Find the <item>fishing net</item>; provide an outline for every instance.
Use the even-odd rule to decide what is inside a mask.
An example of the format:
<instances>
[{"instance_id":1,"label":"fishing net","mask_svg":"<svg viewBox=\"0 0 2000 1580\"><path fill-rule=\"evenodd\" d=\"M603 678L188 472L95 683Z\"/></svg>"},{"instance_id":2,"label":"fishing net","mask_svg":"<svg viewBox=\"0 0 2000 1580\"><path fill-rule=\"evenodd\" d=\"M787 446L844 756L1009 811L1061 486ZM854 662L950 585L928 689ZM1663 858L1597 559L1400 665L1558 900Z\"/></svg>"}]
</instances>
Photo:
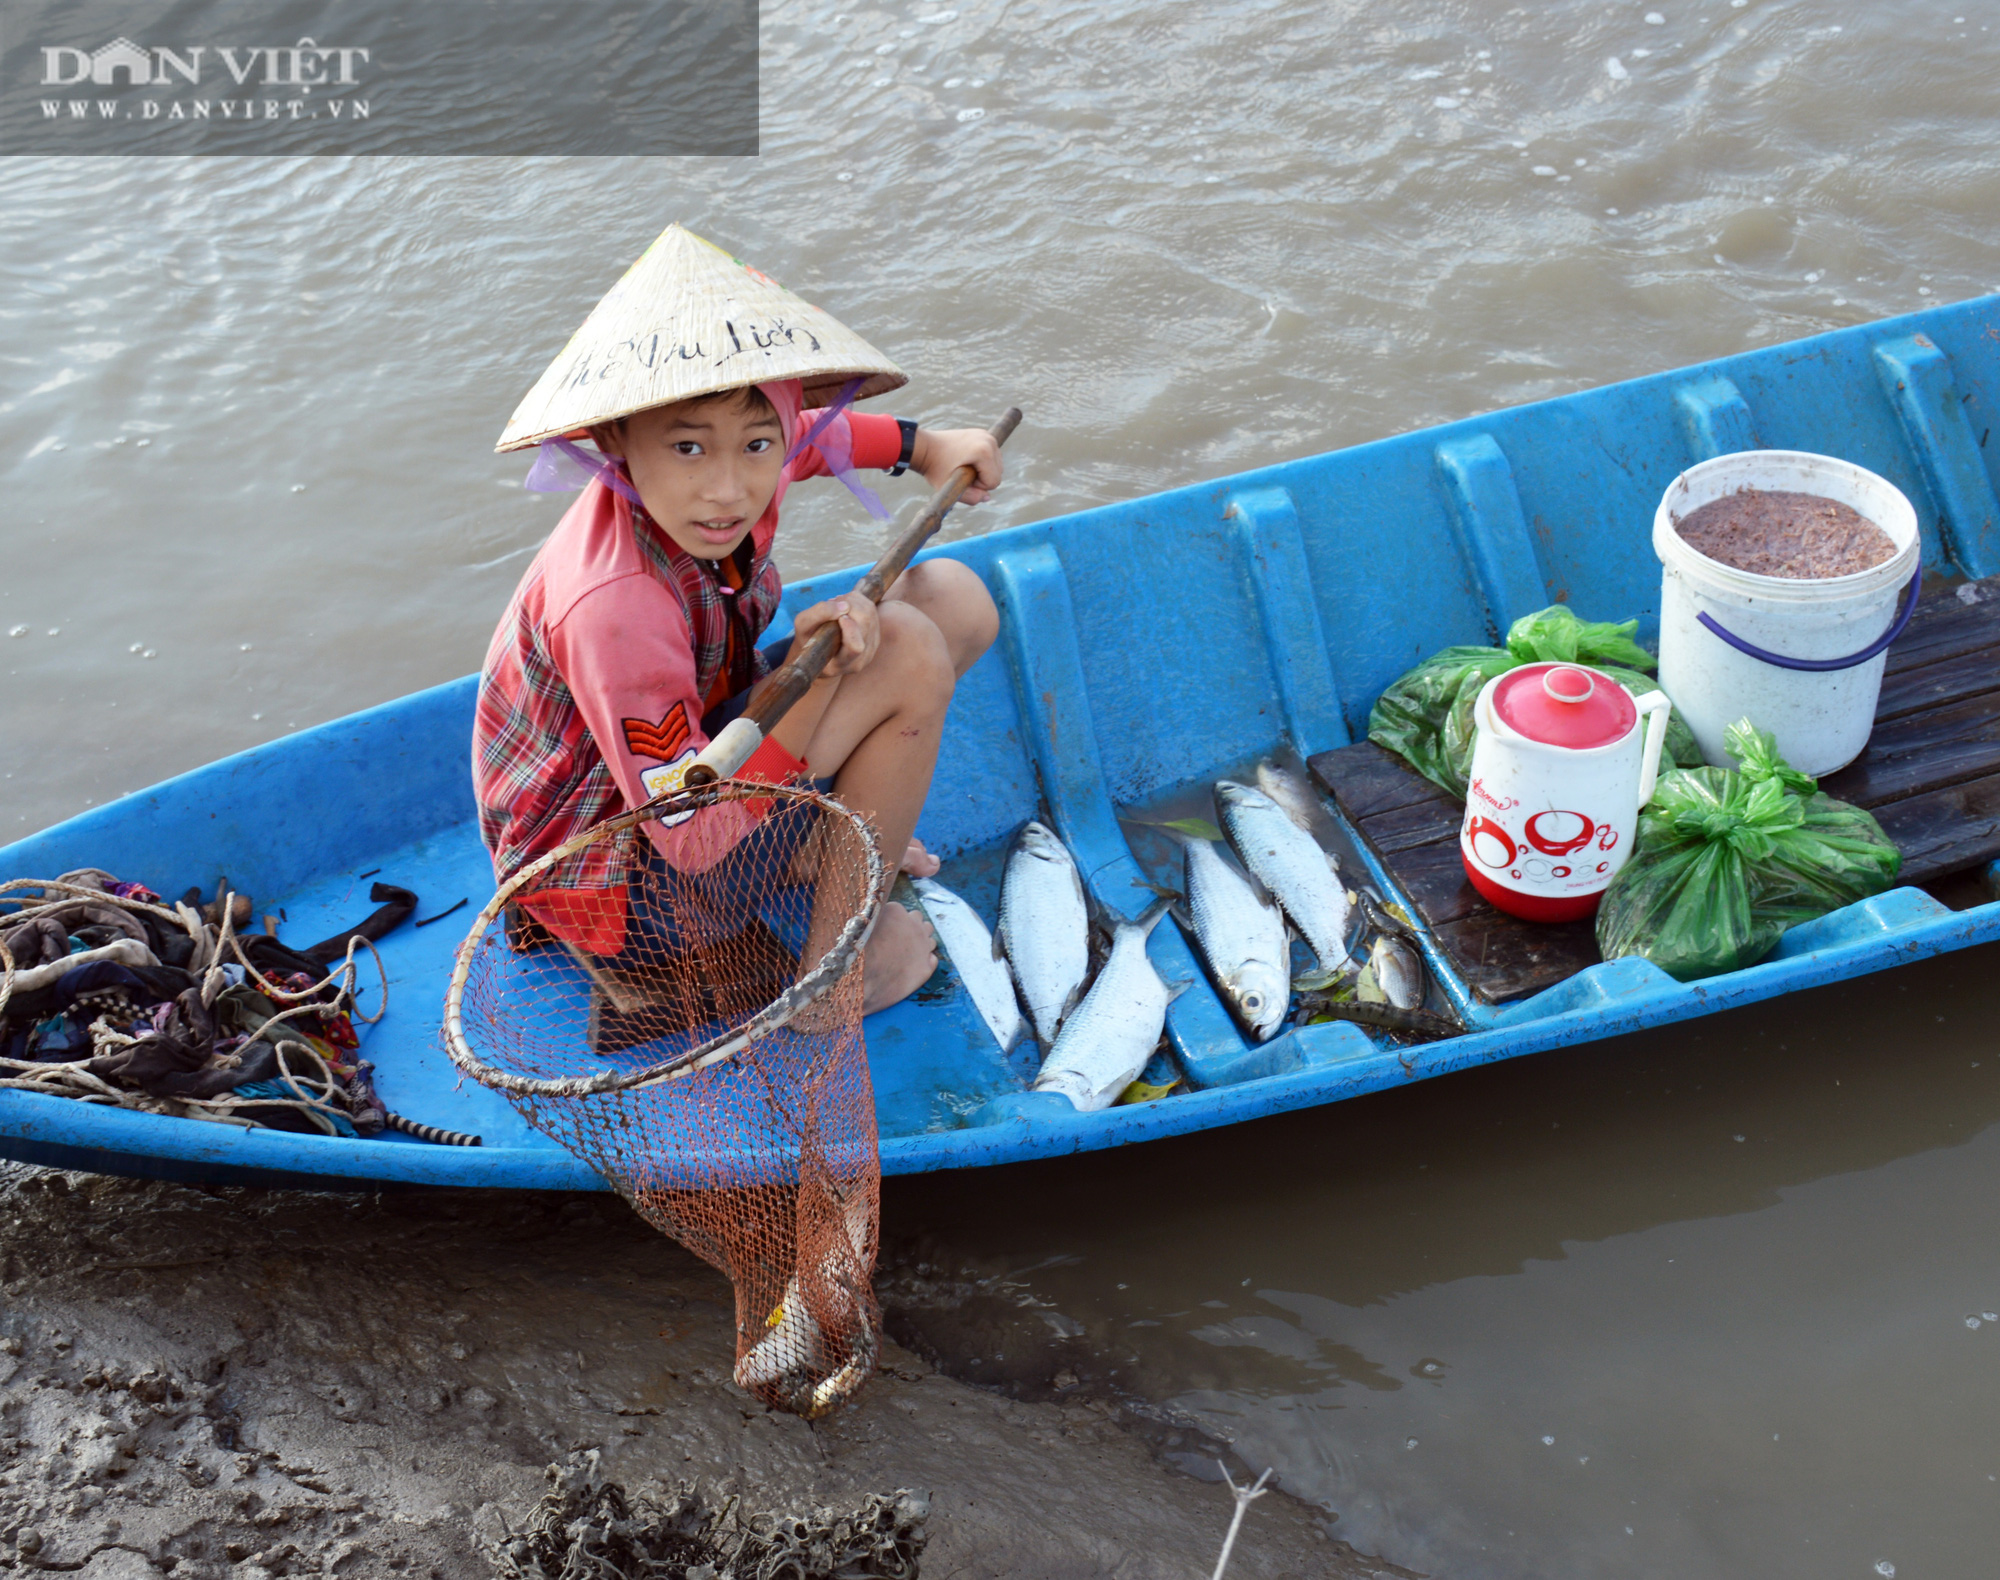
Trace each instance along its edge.
<instances>
[{"instance_id":1,"label":"fishing net","mask_svg":"<svg viewBox=\"0 0 2000 1580\"><path fill-rule=\"evenodd\" d=\"M446 1045L459 1068L505 1094L526 1120L607 1177L649 1222L727 1274L735 1290L737 1382L769 1403L811 1417L855 1392L873 1369L880 1327L871 1281L877 1242L879 1171L873 1102L861 1030L861 944L878 908L885 872L870 825L838 802L804 788L729 781L669 796L610 820L533 863L502 885L461 946L446 1005Z\"/></svg>"}]
</instances>

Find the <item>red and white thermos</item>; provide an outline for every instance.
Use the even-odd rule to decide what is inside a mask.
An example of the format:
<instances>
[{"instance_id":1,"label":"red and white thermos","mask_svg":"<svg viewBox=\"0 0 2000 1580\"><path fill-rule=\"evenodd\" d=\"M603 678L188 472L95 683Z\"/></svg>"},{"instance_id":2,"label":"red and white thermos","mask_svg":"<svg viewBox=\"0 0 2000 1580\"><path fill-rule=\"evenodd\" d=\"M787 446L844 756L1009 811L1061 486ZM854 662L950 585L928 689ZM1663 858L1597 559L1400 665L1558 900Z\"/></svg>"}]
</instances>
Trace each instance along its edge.
<instances>
[{"instance_id":1,"label":"red and white thermos","mask_svg":"<svg viewBox=\"0 0 2000 1580\"><path fill-rule=\"evenodd\" d=\"M1562 922L1589 917L1631 849L1639 810L1653 793L1670 709L1669 699L1656 689L1637 699L1611 677L1581 664L1541 663L1518 667L1487 683L1474 706L1477 731L1461 838L1462 860L1472 885L1496 907L1533 922Z\"/></svg>"}]
</instances>

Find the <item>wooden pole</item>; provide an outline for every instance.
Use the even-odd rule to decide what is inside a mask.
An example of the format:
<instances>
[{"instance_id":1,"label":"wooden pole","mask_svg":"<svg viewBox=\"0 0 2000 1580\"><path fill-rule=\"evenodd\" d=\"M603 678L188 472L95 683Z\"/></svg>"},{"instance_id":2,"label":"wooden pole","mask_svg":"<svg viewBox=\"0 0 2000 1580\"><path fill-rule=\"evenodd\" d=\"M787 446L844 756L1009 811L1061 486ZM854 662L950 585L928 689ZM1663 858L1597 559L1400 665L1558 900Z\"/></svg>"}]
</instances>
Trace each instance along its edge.
<instances>
[{"instance_id":1,"label":"wooden pole","mask_svg":"<svg viewBox=\"0 0 2000 1580\"><path fill-rule=\"evenodd\" d=\"M688 768L683 784L697 789L734 774L807 691L840 645L841 633L837 621L820 627L800 654L766 676L754 690L742 714L719 733ZM853 591L877 604L917 553L939 529L946 515L976 478L974 467L960 465L934 494L922 515L905 530ZM1021 410L1011 407L989 430L997 445L1003 445L1021 421Z\"/></svg>"}]
</instances>

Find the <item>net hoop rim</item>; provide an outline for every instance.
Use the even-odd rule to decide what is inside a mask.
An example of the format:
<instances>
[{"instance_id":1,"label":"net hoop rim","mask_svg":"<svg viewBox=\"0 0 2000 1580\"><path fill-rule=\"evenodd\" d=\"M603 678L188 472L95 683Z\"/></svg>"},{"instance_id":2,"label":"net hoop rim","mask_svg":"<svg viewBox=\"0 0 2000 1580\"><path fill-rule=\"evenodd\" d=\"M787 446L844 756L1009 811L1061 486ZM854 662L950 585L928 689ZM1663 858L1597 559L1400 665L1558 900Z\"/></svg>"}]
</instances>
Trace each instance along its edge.
<instances>
[{"instance_id":1,"label":"net hoop rim","mask_svg":"<svg viewBox=\"0 0 2000 1580\"><path fill-rule=\"evenodd\" d=\"M745 1046L781 1027L846 976L883 902L884 863L872 823L839 800L803 786L726 780L699 789L671 791L596 825L531 862L502 883L477 916L457 950L445 1000L443 1031L447 1054L456 1068L488 1088L519 1096L577 1098L639 1089L681 1076L736 1055ZM658 1063L636 1070L608 1069L595 1075L561 1078L532 1078L493 1068L478 1057L463 1034L463 998L478 945L505 906L545 871L578 851L650 820L745 798L808 802L841 815L859 832L868 870L867 903L846 922L816 966L747 1022Z\"/></svg>"}]
</instances>

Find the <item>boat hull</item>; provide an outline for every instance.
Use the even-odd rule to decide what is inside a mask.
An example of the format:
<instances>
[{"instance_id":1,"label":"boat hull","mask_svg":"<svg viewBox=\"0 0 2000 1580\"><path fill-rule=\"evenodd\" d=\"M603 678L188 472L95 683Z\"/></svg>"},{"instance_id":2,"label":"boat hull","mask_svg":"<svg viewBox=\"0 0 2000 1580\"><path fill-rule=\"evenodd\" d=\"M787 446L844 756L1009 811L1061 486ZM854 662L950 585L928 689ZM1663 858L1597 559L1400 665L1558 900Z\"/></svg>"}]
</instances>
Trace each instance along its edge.
<instances>
[{"instance_id":1,"label":"boat hull","mask_svg":"<svg viewBox=\"0 0 2000 1580\"><path fill-rule=\"evenodd\" d=\"M1105 908L1134 916L1155 897L1118 820L1120 810L1243 767L1282 742L1306 757L1362 738L1373 698L1416 659L1451 644L1491 642L1517 616L1561 599L1589 618L1641 618L1643 640L1656 635L1661 574L1648 535L1661 490L1695 459L1757 444L1838 454L1888 478L1917 502L1931 571L2000 574L2000 509L1976 431L2000 386L2000 300L1989 297L959 542L943 550L981 573L1001 606L1002 638L961 683L921 832L948 861L944 879L991 917L1005 843L1030 816L1053 822ZM475 686L468 677L208 765L0 849L0 876L40 877L95 865L174 893L224 874L265 913L285 909L287 938L319 937L367 911L367 873L418 891L425 917L467 899L457 918L386 938L387 1010L364 1042L389 1106L420 1121L483 1136L477 1149L246 1130L0 1090L0 1157L139 1176L342 1188L409 1185L600 1189L600 1178L525 1125L500 1096L457 1080L436 1035L444 986L464 922L493 891L476 832L467 764ZM952 974L866 1025L885 1173L985 1165L1108 1147L1234 1123L1793 992L2000 937L2000 904L1955 912L1916 888L1898 888L1792 931L1759 966L1688 985L1634 959L1598 964L1528 1000L1488 1006L1444 974L1468 1035L1411 1049L1344 1022L1302 1028L1249 1044L1173 927L1158 929L1149 950L1165 981L1190 984L1170 1010L1169 1035L1193 1088L1153 1103L1078 1115L1063 1098L1025 1091L1039 1054L1031 1042L1004 1056ZM847 584L850 572L788 588L787 611Z\"/></svg>"}]
</instances>

